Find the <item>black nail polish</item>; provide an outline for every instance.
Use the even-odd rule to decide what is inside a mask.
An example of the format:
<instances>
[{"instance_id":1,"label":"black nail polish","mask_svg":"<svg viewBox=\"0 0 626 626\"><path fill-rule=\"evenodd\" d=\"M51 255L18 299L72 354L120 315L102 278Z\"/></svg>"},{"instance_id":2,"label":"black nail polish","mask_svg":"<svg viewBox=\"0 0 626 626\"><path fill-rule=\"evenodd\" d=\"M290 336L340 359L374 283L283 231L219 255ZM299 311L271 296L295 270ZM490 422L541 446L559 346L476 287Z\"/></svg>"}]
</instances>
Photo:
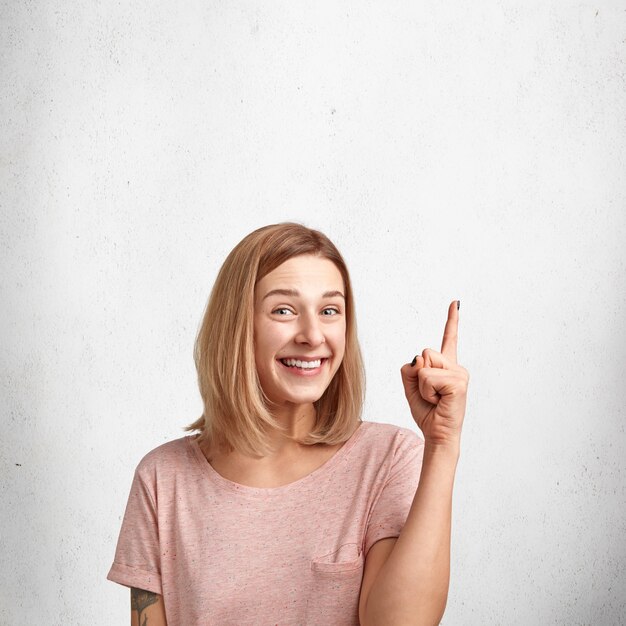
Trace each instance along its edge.
<instances>
[{"instance_id":1,"label":"black nail polish","mask_svg":"<svg viewBox=\"0 0 626 626\"><path fill-rule=\"evenodd\" d=\"M457 303L457 310L461 309L460 308L460 300L458 300Z\"/></svg>"},{"instance_id":2,"label":"black nail polish","mask_svg":"<svg viewBox=\"0 0 626 626\"><path fill-rule=\"evenodd\" d=\"M414 366L416 362L417 358L417 357L416 355L411 363L411 366Z\"/></svg>"}]
</instances>

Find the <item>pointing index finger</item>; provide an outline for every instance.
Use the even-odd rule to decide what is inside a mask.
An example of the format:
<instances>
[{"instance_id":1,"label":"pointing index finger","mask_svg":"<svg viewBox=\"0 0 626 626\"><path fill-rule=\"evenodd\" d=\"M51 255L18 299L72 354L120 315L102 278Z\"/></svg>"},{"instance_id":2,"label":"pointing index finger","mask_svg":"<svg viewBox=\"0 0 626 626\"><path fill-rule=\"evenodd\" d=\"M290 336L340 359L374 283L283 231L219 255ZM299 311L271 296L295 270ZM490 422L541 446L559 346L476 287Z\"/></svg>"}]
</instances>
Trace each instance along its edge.
<instances>
[{"instance_id":1,"label":"pointing index finger","mask_svg":"<svg viewBox=\"0 0 626 626\"><path fill-rule=\"evenodd\" d=\"M458 309L457 300L453 300L449 306L448 311L448 317L444 331L441 352L444 356L457 365L458 326L458 320L459 316Z\"/></svg>"}]
</instances>

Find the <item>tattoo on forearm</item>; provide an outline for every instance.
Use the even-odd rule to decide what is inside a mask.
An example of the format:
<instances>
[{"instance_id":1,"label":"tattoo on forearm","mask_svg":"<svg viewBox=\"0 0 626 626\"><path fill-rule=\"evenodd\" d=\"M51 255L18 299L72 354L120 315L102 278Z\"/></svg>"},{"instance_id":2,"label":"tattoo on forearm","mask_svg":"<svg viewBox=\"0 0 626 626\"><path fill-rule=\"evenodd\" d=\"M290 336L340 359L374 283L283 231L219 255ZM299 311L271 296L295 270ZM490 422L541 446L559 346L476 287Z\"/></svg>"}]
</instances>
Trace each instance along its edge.
<instances>
[{"instance_id":1,"label":"tattoo on forearm","mask_svg":"<svg viewBox=\"0 0 626 626\"><path fill-rule=\"evenodd\" d=\"M147 616L145 617L143 622L141 622L141 613L149 606L159 601L156 593L135 588L131 588L131 611L135 609L138 613L138 624L141 626L147 626Z\"/></svg>"}]
</instances>

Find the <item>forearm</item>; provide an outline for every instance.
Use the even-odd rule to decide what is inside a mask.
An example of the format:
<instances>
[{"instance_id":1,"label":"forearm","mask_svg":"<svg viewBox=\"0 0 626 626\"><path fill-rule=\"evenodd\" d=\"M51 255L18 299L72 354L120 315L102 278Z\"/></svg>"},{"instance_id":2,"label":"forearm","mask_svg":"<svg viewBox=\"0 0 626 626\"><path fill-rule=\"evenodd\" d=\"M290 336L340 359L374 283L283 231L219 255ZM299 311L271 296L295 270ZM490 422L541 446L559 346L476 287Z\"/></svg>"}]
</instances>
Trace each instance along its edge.
<instances>
[{"instance_id":1,"label":"forearm","mask_svg":"<svg viewBox=\"0 0 626 626\"><path fill-rule=\"evenodd\" d=\"M459 455L458 446L444 448L431 446L426 442L418 487L405 524L391 553L375 579L367 599L364 626L430 626L439 624L446 606L449 585L452 496L454 479Z\"/></svg>"}]
</instances>

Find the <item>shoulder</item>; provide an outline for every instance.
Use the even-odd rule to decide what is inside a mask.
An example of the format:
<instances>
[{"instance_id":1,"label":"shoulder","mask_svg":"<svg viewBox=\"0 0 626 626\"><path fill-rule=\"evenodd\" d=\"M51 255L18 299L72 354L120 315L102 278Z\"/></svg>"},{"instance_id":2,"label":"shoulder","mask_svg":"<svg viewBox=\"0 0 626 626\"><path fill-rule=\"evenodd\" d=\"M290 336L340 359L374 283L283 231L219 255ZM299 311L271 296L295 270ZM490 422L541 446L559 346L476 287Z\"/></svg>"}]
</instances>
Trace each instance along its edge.
<instances>
[{"instance_id":1,"label":"shoulder","mask_svg":"<svg viewBox=\"0 0 626 626\"><path fill-rule=\"evenodd\" d=\"M377 422L366 422L367 426L367 431L365 434L368 439L370 444L378 447L385 448L389 451L396 450L405 450L419 448L424 444L424 440L415 430L389 423Z\"/></svg>"},{"instance_id":2,"label":"shoulder","mask_svg":"<svg viewBox=\"0 0 626 626\"><path fill-rule=\"evenodd\" d=\"M367 465L373 464L386 469L387 476L392 476L406 467L421 467L424 450L424 439L413 429L388 423L369 422L364 439L364 444L361 449L363 456L368 458L363 462Z\"/></svg>"},{"instance_id":3,"label":"shoulder","mask_svg":"<svg viewBox=\"0 0 626 626\"><path fill-rule=\"evenodd\" d=\"M185 436L169 441L159 445L149 451L141 458L136 467L136 473L145 480L157 478L159 474L168 473L174 471L184 463L186 455L188 451L188 436Z\"/></svg>"}]
</instances>

